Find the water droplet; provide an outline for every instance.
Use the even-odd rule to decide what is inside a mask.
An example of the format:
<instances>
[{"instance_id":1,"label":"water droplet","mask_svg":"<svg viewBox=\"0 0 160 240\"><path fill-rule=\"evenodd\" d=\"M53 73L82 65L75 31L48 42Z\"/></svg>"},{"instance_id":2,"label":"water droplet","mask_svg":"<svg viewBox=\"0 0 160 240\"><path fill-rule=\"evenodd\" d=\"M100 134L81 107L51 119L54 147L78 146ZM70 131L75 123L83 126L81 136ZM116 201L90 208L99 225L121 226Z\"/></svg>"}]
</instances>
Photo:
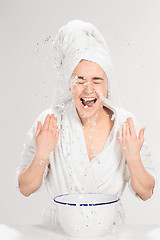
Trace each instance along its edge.
<instances>
[{"instance_id":1,"label":"water droplet","mask_svg":"<svg viewBox=\"0 0 160 240\"><path fill-rule=\"evenodd\" d=\"M94 126L98 125L94 122L92 122L93 126Z\"/></svg>"}]
</instances>

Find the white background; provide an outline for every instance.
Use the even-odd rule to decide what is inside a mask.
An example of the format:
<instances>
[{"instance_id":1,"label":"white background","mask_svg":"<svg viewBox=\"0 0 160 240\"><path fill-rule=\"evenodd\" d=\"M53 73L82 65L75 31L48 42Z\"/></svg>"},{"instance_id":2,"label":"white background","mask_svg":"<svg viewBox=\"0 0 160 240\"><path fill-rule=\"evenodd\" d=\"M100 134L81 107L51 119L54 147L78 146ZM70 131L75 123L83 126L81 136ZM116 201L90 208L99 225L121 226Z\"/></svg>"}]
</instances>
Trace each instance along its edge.
<instances>
[{"instance_id":1,"label":"white background","mask_svg":"<svg viewBox=\"0 0 160 240\"><path fill-rule=\"evenodd\" d=\"M157 177L159 180L160 172L160 149L159 145L160 119L160 112L159 107L160 97L159 93L160 85L159 61L160 57L160 30L158 22L160 22L160 1L156 0L103 0L99 1L95 0L64 1L44 0L0 0L0 29L1 33L0 42L0 81L1 85L0 104L1 115L0 148L0 223L31 224L36 224L41 223L42 212L49 198L47 191L44 187L27 198L20 194L16 188L15 173L26 136L27 132L34 122L38 115L50 105L52 97L56 76L54 67L52 60L49 56L50 44L44 41L50 35L54 38L61 26L74 19L78 19L90 22L96 26L101 32L105 38L110 48L115 69L123 105L124 108L134 113L139 120L142 126L146 126L148 139L152 154L152 159L157 172ZM159 209L160 192L159 191L159 184L157 181L157 191L153 200L145 202L137 199L131 194L127 186L122 198L128 224L160 224Z\"/></svg>"}]
</instances>

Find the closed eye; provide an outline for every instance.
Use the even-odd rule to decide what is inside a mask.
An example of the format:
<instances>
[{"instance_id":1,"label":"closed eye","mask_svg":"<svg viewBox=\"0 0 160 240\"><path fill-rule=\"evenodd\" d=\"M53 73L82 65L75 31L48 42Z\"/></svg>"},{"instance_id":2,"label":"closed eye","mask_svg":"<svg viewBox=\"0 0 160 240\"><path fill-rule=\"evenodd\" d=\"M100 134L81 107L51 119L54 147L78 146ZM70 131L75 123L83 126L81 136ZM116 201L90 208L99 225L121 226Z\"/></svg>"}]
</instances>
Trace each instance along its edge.
<instances>
[{"instance_id":1,"label":"closed eye","mask_svg":"<svg viewBox=\"0 0 160 240\"><path fill-rule=\"evenodd\" d=\"M104 79L99 77L95 77L92 79L94 84L98 84L102 83ZM81 79L77 81L79 83L77 84L82 84L86 83L86 78L81 76L78 76L78 79Z\"/></svg>"},{"instance_id":2,"label":"closed eye","mask_svg":"<svg viewBox=\"0 0 160 240\"><path fill-rule=\"evenodd\" d=\"M86 79L84 77L78 76L78 79L81 79L77 81L79 85L80 84L84 84L86 81Z\"/></svg>"},{"instance_id":3,"label":"closed eye","mask_svg":"<svg viewBox=\"0 0 160 240\"><path fill-rule=\"evenodd\" d=\"M94 84L100 84L104 81L100 80L96 80L98 81L94 81Z\"/></svg>"},{"instance_id":4,"label":"closed eye","mask_svg":"<svg viewBox=\"0 0 160 240\"><path fill-rule=\"evenodd\" d=\"M95 84L101 84L103 82L101 81L97 82L92 82ZM81 82L78 82L78 84L83 84L87 82L85 81Z\"/></svg>"},{"instance_id":5,"label":"closed eye","mask_svg":"<svg viewBox=\"0 0 160 240\"><path fill-rule=\"evenodd\" d=\"M85 82L86 81L82 82L78 82L78 84L84 84Z\"/></svg>"}]
</instances>

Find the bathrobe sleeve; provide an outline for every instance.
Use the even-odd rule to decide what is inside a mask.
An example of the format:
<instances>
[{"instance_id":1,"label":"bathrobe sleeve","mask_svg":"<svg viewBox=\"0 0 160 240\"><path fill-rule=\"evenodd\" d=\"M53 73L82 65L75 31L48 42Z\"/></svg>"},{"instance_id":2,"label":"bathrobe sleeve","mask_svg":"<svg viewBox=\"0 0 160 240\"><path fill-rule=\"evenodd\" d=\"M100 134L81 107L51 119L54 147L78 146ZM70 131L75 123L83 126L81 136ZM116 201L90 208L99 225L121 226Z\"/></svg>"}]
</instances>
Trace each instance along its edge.
<instances>
[{"instance_id":1,"label":"bathrobe sleeve","mask_svg":"<svg viewBox=\"0 0 160 240\"><path fill-rule=\"evenodd\" d=\"M51 114L50 111L50 109L47 109L39 115L34 124L29 130L27 133L26 138L25 144L24 144L22 152L21 152L19 164L16 170L16 185L17 189L19 187L18 180L18 176L20 172L24 169L29 166L29 165L32 161L34 157L36 150L36 146L34 137L37 127L37 122L38 120L41 121L43 127L43 125L44 121L47 115L47 114ZM47 163L45 170L43 177L43 182L44 184L44 180L48 173L49 167L48 169L49 163L48 161L48 165Z\"/></svg>"},{"instance_id":2,"label":"bathrobe sleeve","mask_svg":"<svg viewBox=\"0 0 160 240\"><path fill-rule=\"evenodd\" d=\"M146 138L145 133L144 138L144 142L141 149L140 154L143 166L144 166L145 170L151 174L154 177L155 181L155 185L153 191L153 195L146 201L153 199L154 195L155 197L156 187L156 179L155 168L154 168L151 156L151 152L147 141ZM124 178L127 183L128 181L128 184L129 188L132 193L136 197L140 200L143 201L133 190L131 186L131 179L127 163L126 162L125 167ZM137 135L138 137L139 132L141 128L141 127L136 118L133 114L131 114L127 117L131 116L133 119ZM146 129L145 132L146 134Z\"/></svg>"}]
</instances>

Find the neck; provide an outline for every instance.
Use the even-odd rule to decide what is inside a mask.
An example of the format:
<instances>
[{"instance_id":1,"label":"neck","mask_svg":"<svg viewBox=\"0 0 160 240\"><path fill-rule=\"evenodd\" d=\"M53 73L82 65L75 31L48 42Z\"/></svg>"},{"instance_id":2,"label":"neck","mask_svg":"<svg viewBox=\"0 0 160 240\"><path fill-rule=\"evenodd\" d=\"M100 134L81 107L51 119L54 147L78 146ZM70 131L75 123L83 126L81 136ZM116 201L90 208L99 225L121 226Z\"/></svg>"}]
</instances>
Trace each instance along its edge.
<instances>
[{"instance_id":1,"label":"neck","mask_svg":"<svg viewBox=\"0 0 160 240\"><path fill-rule=\"evenodd\" d=\"M79 114L78 112L78 114L81 121L82 125L84 128L89 126L93 126L100 125L100 123L104 122L104 119L106 122L106 117L109 121L110 117L110 110L109 113L106 109L106 108L101 107L97 113L89 118L85 117L81 117Z\"/></svg>"}]
</instances>

